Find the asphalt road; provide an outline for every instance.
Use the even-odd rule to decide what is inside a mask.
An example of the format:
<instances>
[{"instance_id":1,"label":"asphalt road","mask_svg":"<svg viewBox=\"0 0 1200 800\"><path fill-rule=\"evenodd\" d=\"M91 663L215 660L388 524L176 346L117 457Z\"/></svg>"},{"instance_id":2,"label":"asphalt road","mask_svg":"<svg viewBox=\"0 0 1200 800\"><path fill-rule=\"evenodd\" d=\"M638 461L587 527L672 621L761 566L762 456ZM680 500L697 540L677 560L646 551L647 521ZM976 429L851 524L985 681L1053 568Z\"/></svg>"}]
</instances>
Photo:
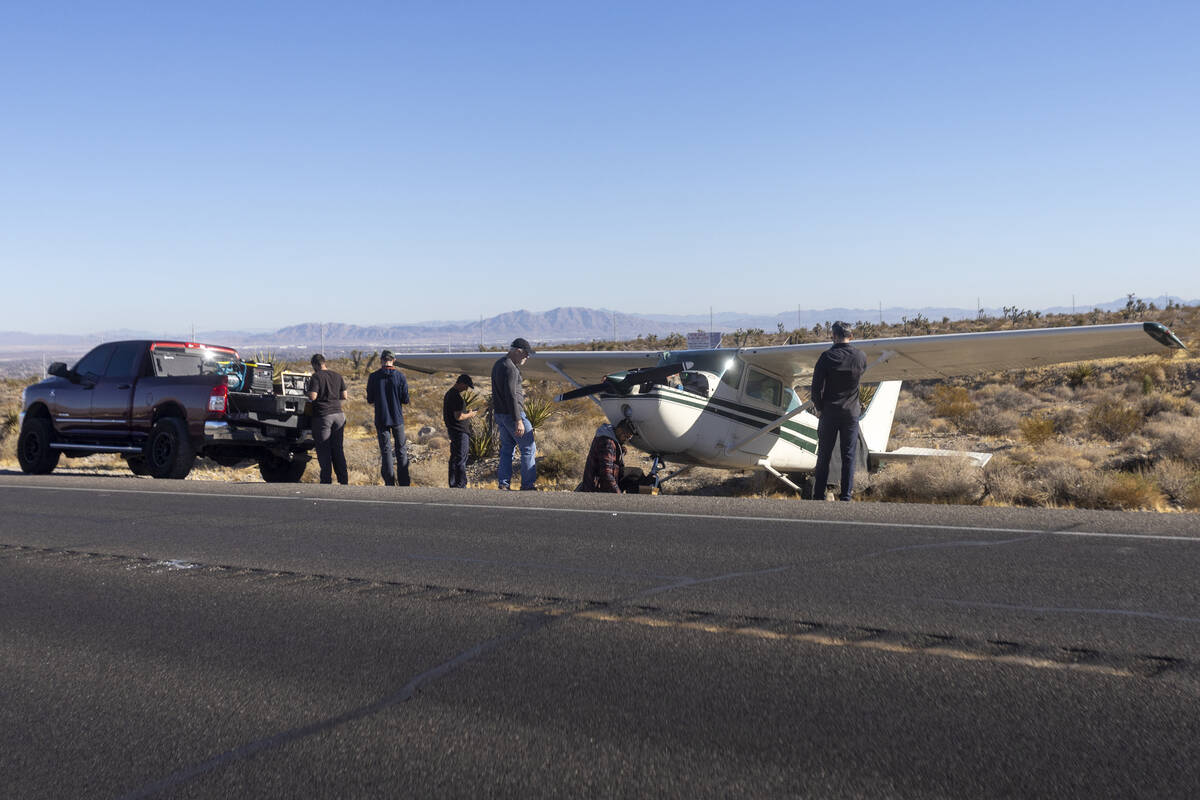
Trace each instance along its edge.
<instances>
[{"instance_id":1,"label":"asphalt road","mask_svg":"<svg viewBox=\"0 0 1200 800\"><path fill-rule=\"evenodd\" d=\"M1194 797L1200 794L1200 520L1198 516L721 499L184 482L0 474L0 797L797 796L830 797Z\"/></svg>"}]
</instances>

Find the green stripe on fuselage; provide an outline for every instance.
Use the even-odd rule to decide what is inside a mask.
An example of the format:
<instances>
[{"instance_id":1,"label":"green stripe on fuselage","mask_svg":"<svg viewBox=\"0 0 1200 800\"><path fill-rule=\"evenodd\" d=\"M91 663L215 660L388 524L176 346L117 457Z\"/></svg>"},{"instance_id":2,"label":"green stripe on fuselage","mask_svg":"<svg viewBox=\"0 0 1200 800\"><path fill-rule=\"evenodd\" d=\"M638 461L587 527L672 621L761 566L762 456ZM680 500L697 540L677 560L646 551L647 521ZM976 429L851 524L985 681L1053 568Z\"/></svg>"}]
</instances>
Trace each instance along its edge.
<instances>
[{"instance_id":1,"label":"green stripe on fuselage","mask_svg":"<svg viewBox=\"0 0 1200 800\"><path fill-rule=\"evenodd\" d=\"M717 398L710 398L706 401L698 396L656 390L639 396L665 400L681 405L721 416L751 428L760 429L768 422L777 419L779 415ZM801 424L793 419L765 435L777 437L810 453L816 453L817 446L815 441L818 433L816 428ZM617 398L621 395L606 393L600 397ZM745 417L751 417L754 421L747 421Z\"/></svg>"}]
</instances>

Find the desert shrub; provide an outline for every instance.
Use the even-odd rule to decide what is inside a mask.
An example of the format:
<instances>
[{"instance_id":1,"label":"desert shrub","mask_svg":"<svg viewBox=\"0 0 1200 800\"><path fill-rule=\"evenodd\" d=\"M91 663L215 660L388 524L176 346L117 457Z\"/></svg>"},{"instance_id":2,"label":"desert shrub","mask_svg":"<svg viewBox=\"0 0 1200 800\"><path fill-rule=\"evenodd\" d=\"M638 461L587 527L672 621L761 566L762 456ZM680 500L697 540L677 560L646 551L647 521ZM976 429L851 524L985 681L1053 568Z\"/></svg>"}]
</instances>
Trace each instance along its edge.
<instances>
[{"instance_id":1,"label":"desert shrub","mask_svg":"<svg viewBox=\"0 0 1200 800\"><path fill-rule=\"evenodd\" d=\"M919 401L914 402L903 398L895 410L894 422L910 427L922 428L927 426L930 420L930 411L928 405Z\"/></svg>"},{"instance_id":2,"label":"desert shrub","mask_svg":"<svg viewBox=\"0 0 1200 800\"><path fill-rule=\"evenodd\" d=\"M1118 440L1136 431L1141 425L1144 419L1139 409L1123 401L1115 399L1108 399L1093 407L1088 414L1088 424L1092 432L1108 440Z\"/></svg>"},{"instance_id":3,"label":"desert shrub","mask_svg":"<svg viewBox=\"0 0 1200 800\"><path fill-rule=\"evenodd\" d=\"M1048 417L1052 421L1055 431L1060 435L1066 435L1078 430L1084 419L1084 413L1079 409L1073 406L1065 406L1046 412Z\"/></svg>"},{"instance_id":4,"label":"desert shrub","mask_svg":"<svg viewBox=\"0 0 1200 800\"><path fill-rule=\"evenodd\" d=\"M945 418L961 425L968 415L977 410L977 406L970 398L969 393L965 387L940 384L934 389L932 402L934 407L934 413L939 417Z\"/></svg>"},{"instance_id":5,"label":"desert shrub","mask_svg":"<svg viewBox=\"0 0 1200 800\"><path fill-rule=\"evenodd\" d=\"M1146 426L1145 433L1155 453L1160 457L1171 458L1200 467L1200 417L1189 417L1179 414L1167 413L1158 416Z\"/></svg>"},{"instance_id":6,"label":"desert shrub","mask_svg":"<svg viewBox=\"0 0 1200 800\"><path fill-rule=\"evenodd\" d=\"M963 430L985 436L1006 436L1016 429L1020 421L1020 417L1013 411L994 411L977 409L966 416L961 426Z\"/></svg>"},{"instance_id":7,"label":"desert shrub","mask_svg":"<svg viewBox=\"0 0 1200 800\"><path fill-rule=\"evenodd\" d=\"M1087 363L1080 363L1071 368L1068 372L1068 383L1073 389L1081 386L1094 376L1095 372L1095 365Z\"/></svg>"},{"instance_id":8,"label":"desert shrub","mask_svg":"<svg viewBox=\"0 0 1200 800\"><path fill-rule=\"evenodd\" d=\"M1157 392L1142 397L1138 405L1144 417L1150 417L1165 413L1187 413L1192 402L1187 399Z\"/></svg>"},{"instance_id":9,"label":"desert shrub","mask_svg":"<svg viewBox=\"0 0 1200 800\"><path fill-rule=\"evenodd\" d=\"M1020 468L1011 461L994 457L981 471L981 476L983 484L983 500L984 504L1005 505L1011 505L1021 493L1024 483Z\"/></svg>"},{"instance_id":10,"label":"desert shrub","mask_svg":"<svg viewBox=\"0 0 1200 800\"><path fill-rule=\"evenodd\" d=\"M1036 447L1053 438L1056 434L1055 423L1051 418L1043 414L1034 414L1020 419L1018 423L1022 439L1029 444Z\"/></svg>"},{"instance_id":11,"label":"desert shrub","mask_svg":"<svg viewBox=\"0 0 1200 800\"><path fill-rule=\"evenodd\" d=\"M992 384L979 389L975 394L975 400L982 405L986 405L1005 410L1022 410L1027 409L1036 403L1036 399L1026 392L1012 386Z\"/></svg>"},{"instance_id":12,"label":"desert shrub","mask_svg":"<svg viewBox=\"0 0 1200 800\"><path fill-rule=\"evenodd\" d=\"M1190 496L1194 495L1200 500L1200 470L1193 466L1173 459L1165 459L1156 463L1153 467L1150 474L1155 483L1169 499L1179 505L1186 507Z\"/></svg>"},{"instance_id":13,"label":"desert shrub","mask_svg":"<svg viewBox=\"0 0 1200 800\"><path fill-rule=\"evenodd\" d=\"M586 457L586 451L582 454L563 449L554 448L544 451L537 460L537 466L539 480L560 484L571 483L577 483L582 478Z\"/></svg>"},{"instance_id":14,"label":"desert shrub","mask_svg":"<svg viewBox=\"0 0 1200 800\"><path fill-rule=\"evenodd\" d=\"M1090 507L1124 510L1151 510L1161 508L1164 503L1164 497L1153 480L1142 472L1125 473L1102 473L1100 490L1095 498L1095 504Z\"/></svg>"},{"instance_id":15,"label":"desert shrub","mask_svg":"<svg viewBox=\"0 0 1200 800\"><path fill-rule=\"evenodd\" d=\"M876 499L901 502L950 504L974 504L980 502L984 492L984 481L980 470L972 467L963 459L951 457L936 457L908 464L891 465L882 470L873 477L870 493Z\"/></svg>"}]
</instances>

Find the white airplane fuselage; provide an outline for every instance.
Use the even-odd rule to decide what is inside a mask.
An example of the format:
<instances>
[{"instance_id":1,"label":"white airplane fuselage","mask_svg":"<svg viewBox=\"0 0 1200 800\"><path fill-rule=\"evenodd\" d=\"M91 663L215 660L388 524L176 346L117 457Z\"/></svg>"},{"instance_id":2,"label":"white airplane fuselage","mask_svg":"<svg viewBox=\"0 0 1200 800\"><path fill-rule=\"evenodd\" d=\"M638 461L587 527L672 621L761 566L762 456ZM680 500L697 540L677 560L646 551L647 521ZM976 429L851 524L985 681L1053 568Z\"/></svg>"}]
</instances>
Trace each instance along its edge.
<instances>
[{"instance_id":1,"label":"white airplane fuselage","mask_svg":"<svg viewBox=\"0 0 1200 800\"><path fill-rule=\"evenodd\" d=\"M739 391L710 373L694 373L703 376L708 384L706 391L664 384L637 387L631 394L601 393L598 398L604 412L613 424L627 417L632 420L638 432L632 440L634 446L670 461L728 468L757 468L765 458L776 470L807 473L815 467L818 418L805 410L768 432L762 430L787 412L788 408ZM778 392L780 401L788 400L793 410L798 404L790 391Z\"/></svg>"}]
</instances>

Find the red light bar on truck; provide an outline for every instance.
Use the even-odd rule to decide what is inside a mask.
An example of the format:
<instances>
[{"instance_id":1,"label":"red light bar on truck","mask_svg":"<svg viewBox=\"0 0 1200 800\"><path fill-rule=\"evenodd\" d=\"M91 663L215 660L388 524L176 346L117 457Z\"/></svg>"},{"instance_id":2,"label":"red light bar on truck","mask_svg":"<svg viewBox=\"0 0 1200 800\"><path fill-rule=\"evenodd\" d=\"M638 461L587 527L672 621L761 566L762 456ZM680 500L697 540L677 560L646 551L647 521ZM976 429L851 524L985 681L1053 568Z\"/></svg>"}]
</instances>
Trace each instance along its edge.
<instances>
[{"instance_id":1,"label":"red light bar on truck","mask_svg":"<svg viewBox=\"0 0 1200 800\"><path fill-rule=\"evenodd\" d=\"M196 350L205 350L216 351L230 354L235 357L239 357L237 351L231 348L206 344L189 342L154 342L149 346L152 351L157 348L178 348Z\"/></svg>"}]
</instances>

